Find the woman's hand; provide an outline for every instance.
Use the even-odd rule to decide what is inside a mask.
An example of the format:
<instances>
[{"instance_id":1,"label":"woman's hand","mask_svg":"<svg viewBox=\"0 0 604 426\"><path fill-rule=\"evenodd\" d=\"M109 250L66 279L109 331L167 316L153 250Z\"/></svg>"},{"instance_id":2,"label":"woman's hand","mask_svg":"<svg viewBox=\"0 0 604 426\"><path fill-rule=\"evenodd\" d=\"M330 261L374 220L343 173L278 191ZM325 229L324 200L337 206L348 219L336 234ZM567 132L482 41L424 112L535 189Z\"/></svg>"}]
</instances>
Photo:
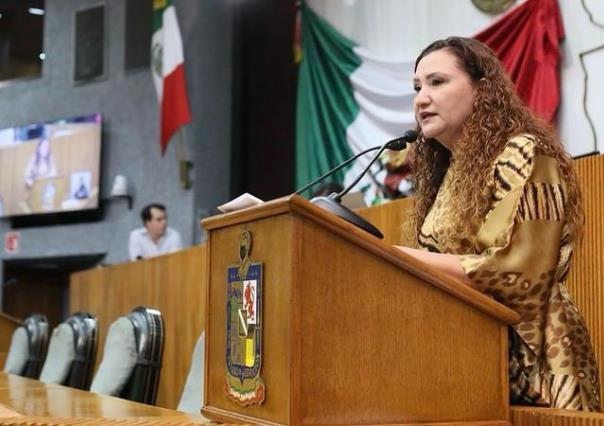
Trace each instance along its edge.
<instances>
[{"instance_id":1,"label":"woman's hand","mask_svg":"<svg viewBox=\"0 0 604 426\"><path fill-rule=\"evenodd\" d=\"M458 257L454 255L448 254L434 253L403 246L395 246L396 248L413 257L429 265L438 270L454 277L471 286L472 286L472 282L468 277L462 267Z\"/></svg>"}]
</instances>

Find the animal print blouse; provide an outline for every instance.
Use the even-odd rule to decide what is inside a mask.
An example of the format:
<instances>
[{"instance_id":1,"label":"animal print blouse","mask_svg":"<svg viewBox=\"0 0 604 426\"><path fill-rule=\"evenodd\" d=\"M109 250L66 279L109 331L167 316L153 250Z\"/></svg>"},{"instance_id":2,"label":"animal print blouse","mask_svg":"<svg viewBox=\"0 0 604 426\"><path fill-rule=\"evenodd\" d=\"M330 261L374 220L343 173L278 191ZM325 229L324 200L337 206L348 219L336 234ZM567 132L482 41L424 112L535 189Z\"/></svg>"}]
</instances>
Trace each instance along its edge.
<instances>
[{"instance_id":1,"label":"animal print blouse","mask_svg":"<svg viewBox=\"0 0 604 426\"><path fill-rule=\"evenodd\" d=\"M598 372L589 336L583 319L571 298L564 283L568 273L572 252L572 244L566 231L565 205L566 189L556 160L543 154L535 138L530 135L521 135L511 139L503 151L495 160L490 184L492 204L476 234L461 246L455 247L443 239L442 232L447 226L447 212L452 166L447 172L434 203L422 226L419 242L424 249L443 253L458 254L463 268L476 288L519 313L522 321L510 329L510 391L512 402L571 409L600 411L600 389Z\"/></svg>"}]
</instances>

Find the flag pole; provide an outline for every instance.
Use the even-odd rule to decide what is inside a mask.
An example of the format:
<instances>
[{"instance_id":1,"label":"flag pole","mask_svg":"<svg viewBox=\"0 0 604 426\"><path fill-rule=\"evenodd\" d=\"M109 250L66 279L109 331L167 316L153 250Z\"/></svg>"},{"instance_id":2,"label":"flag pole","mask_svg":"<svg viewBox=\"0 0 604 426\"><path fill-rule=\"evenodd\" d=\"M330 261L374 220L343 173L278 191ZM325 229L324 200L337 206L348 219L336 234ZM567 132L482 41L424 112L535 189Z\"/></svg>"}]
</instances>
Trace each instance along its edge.
<instances>
[{"instance_id":1,"label":"flag pole","mask_svg":"<svg viewBox=\"0 0 604 426\"><path fill-rule=\"evenodd\" d=\"M190 171L193 167L193 163L188 158L188 150L185 141L184 134L186 126L181 126L177 132L177 157L179 165L179 172L181 188L184 189L190 189L192 186L192 182L190 176Z\"/></svg>"}]
</instances>

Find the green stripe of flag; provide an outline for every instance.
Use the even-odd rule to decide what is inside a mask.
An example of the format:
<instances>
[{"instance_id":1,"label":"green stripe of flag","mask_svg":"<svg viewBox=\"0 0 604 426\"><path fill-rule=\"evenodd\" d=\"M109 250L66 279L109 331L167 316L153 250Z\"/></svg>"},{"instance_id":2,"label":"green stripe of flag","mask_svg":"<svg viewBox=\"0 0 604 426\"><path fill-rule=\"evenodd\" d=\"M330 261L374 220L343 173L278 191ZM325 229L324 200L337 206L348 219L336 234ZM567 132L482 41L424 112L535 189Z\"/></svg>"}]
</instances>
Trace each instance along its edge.
<instances>
[{"instance_id":1,"label":"green stripe of flag","mask_svg":"<svg viewBox=\"0 0 604 426\"><path fill-rule=\"evenodd\" d=\"M361 65L361 60L353 51L355 44L341 34L304 4L302 8L302 61L299 72L297 103L296 154L296 187L300 187L340 163L353 154L346 139L346 130L358 114L359 108L353 96L353 90L350 80L350 74ZM345 169L334 176L334 181L343 182Z\"/></svg>"},{"instance_id":2,"label":"green stripe of flag","mask_svg":"<svg viewBox=\"0 0 604 426\"><path fill-rule=\"evenodd\" d=\"M164 10L172 4L172 0L153 0L153 32L154 32L162 28L163 14Z\"/></svg>"}]
</instances>

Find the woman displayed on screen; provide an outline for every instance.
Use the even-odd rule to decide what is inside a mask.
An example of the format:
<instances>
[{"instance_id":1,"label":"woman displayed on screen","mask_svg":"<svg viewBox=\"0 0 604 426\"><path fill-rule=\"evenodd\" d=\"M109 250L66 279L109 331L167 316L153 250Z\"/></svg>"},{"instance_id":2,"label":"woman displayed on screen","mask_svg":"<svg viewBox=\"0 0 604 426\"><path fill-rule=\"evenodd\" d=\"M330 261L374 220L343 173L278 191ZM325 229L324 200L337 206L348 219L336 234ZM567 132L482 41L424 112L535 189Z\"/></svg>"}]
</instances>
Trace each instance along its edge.
<instances>
[{"instance_id":1,"label":"woman displayed on screen","mask_svg":"<svg viewBox=\"0 0 604 426\"><path fill-rule=\"evenodd\" d=\"M28 162L25 173L25 183L28 188L32 186L35 180L38 179L57 176L57 172L56 165L51 150L51 144L49 139L45 135L38 141L35 152Z\"/></svg>"}]
</instances>

